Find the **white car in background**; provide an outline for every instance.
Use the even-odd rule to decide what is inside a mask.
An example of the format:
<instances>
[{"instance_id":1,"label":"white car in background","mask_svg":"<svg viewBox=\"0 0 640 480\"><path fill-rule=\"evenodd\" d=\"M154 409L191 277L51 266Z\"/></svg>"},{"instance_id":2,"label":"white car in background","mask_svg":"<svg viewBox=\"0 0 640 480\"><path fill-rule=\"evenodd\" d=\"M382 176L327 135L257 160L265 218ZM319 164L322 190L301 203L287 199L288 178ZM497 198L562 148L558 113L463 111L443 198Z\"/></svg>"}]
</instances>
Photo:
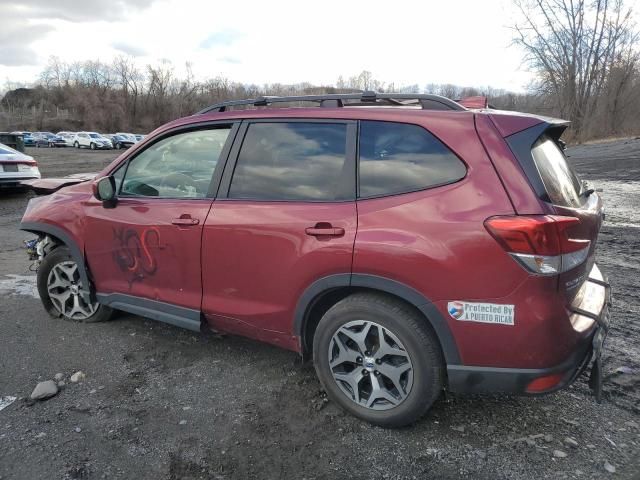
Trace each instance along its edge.
<instances>
[{"instance_id":1,"label":"white car in background","mask_svg":"<svg viewBox=\"0 0 640 480\"><path fill-rule=\"evenodd\" d=\"M22 180L35 179L42 178L36 162L33 157L20 152L12 148L0 143L0 187L17 187Z\"/></svg>"},{"instance_id":2,"label":"white car in background","mask_svg":"<svg viewBox=\"0 0 640 480\"><path fill-rule=\"evenodd\" d=\"M104 137L98 133L94 132L77 132L73 140L73 146L76 148L83 148L81 147L89 148L93 150L98 149L112 149L113 145L110 139Z\"/></svg>"},{"instance_id":3,"label":"white car in background","mask_svg":"<svg viewBox=\"0 0 640 480\"><path fill-rule=\"evenodd\" d=\"M66 146L73 146L74 144L74 140L76 133L74 132L62 131L57 133L58 136L63 138L65 142Z\"/></svg>"}]
</instances>

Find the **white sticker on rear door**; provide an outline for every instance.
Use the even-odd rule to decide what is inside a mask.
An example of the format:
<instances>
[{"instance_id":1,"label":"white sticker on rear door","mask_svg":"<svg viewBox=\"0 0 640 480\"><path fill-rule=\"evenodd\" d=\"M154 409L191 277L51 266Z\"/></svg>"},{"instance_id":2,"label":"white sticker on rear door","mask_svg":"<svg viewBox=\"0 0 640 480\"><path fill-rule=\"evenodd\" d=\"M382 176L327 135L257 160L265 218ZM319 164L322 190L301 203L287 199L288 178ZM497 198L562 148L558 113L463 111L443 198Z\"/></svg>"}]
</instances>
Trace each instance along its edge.
<instances>
[{"instance_id":1,"label":"white sticker on rear door","mask_svg":"<svg viewBox=\"0 0 640 480\"><path fill-rule=\"evenodd\" d=\"M486 303L476 303L461 301L449 301L447 308L449 315L456 320L498 324L505 325L514 325L515 309L514 305Z\"/></svg>"}]
</instances>

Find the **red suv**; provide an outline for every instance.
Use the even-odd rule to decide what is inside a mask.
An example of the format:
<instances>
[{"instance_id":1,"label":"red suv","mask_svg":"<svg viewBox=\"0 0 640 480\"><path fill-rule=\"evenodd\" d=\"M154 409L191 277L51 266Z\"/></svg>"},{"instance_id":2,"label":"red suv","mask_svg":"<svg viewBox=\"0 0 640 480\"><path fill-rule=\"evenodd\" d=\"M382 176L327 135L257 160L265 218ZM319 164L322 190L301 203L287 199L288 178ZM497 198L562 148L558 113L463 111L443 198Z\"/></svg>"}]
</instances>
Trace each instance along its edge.
<instances>
[{"instance_id":1,"label":"red suv","mask_svg":"<svg viewBox=\"0 0 640 480\"><path fill-rule=\"evenodd\" d=\"M459 392L505 392L535 394L553 391L569 384L594 360L591 379L596 392L601 389L601 350L608 326L609 287L594 261L597 236L604 213L599 196L580 181L566 160L559 137L567 125L566 121L484 108L467 109L460 103L435 95L364 94L264 98L223 103L163 126L116 159L93 180L69 186L30 202L20 228L38 234L38 288L45 307L52 316L81 321L107 320L114 308L198 331L205 329L247 336L289 349L313 359L318 376L331 399L356 416L380 425L397 426L413 422L428 410L443 389ZM267 108L281 102L314 104L306 108Z\"/></svg>"}]
</instances>

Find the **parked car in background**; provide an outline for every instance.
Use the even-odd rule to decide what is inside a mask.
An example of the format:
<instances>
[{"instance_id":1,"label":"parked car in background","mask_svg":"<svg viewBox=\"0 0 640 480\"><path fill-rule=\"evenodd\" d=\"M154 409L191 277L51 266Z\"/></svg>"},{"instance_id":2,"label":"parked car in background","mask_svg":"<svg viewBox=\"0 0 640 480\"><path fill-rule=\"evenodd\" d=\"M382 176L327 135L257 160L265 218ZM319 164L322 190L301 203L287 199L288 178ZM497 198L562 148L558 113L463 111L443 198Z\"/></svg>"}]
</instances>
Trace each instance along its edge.
<instances>
[{"instance_id":1,"label":"parked car in background","mask_svg":"<svg viewBox=\"0 0 640 480\"><path fill-rule=\"evenodd\" d=\"M33 146L35 145L35 141L31 132L25 131L15 131L10 133L17 135L21 135L25 146Z\"/></svg>"},{"instance_id":2,"label":"parked car in background","mask_svg":"<svg viewBox=\"0 0 640 480\"><path fill-rule=\"evenodd\" d=\"M65 140L66 147L67 146L73 146L74 139L75 135L75 132L71 132L63 131L56 134L61 137Z\"/></svg>"},{"instance_id":3,"label":"parked car in background","mask_svg":"<svg viewBox=\"0 0 640 480\"><path fill-rule=\"evenodd\" d=\"M566 387L591 365L591 383L598 399L602 392L602 349L609 325L610 287L595 261L597 238L603 219L603 204L597 193L583 184L563 153L559 139L570 122L534 115L472 107L439 96L366 92L351 94L264 98L218 104L154 130L153 140L118 157L96 177L29 203L20 228L39 235L37 285L45 309L54 317L82 321L108 320L114 308L199 331L204 329L244 335L295 351L312 360L326 394L346 411L383 427L407 425L424 414L444 390L472 393L491 392L537 395ZM233 106L256 107L304 101L319 107L228 110Z\"/></svg>"},{"instance_id":4,"label":"parked car in background","mask_svg":"<svg viewBox=\"0 0 640 480\"><path fill-rule=\"evenodd\" d=\"M22 153L6 145L0 143L0 187L14 187L19 185L20 181L30 179L39 179L41 176L36 162L33 157Z\"/></svg>"},{"instance_id":5,"label":"parked car in background","mask_svg":"<svg viewBox=\"0 0 640 480\"><path fill-rule=\"evenodd\" d=\"M23 139L25 147L26 146L35 146L35 140L32 134L27 132L28 133L23 134Z\"/></svg>"},{"instance_id":6,"label":"parked car in background","mask_svg":"<svg viewBox=\"0 0 640 480\"><path fill-rule=\"evenodd\" d=\"M65 140L61 137L50 132L35 132L33 135L36 148L37 147L51 147L49 148L58 147L67 147Z\"/></svg>"},{"instance_id":7,"label":"parked car in background","mask_svg":"<svg viewBox=\"0 0 640 480\"><path fill-rule=\"evenodd\" d=\"M138 140L135 135L130 133L116 132L116 135L119 135L126 138L130 139L133 143L137 143L138 141Z\"/></svg>"},{"instance_id":8,"label":"parked car in background","mask_svg":"<svg viewBox=\"0 0 640 480\"><path fill-rule=\"evenodd\" d=\"M98 149L112 149L113 145L110 139L104 137L98 133L94 132L77 132L73 140L73 146L76 148L89 148L93 150Z\"/></svg>"},{"instance_id":9,"label":"parked car in background","mask_svg":"<svg viewBox=\"0 0 640 480\"><path fill-rule=\"evenodd\" d=\"M130 147L136 143L128 137L121 136L123 135L114 134L109 136L115 149L125 149Z\"/></svg>"},{"instance_id":10,"label":"parked car in background","mask_svg":"<svg viewBox=\"0 0 640 480\"><path fill-rule=\"evenodd\" d=\"M140 141L144 139L145 135L141 134L136 134L134 135L137 141Z\"/></svg>"}]
</instances>

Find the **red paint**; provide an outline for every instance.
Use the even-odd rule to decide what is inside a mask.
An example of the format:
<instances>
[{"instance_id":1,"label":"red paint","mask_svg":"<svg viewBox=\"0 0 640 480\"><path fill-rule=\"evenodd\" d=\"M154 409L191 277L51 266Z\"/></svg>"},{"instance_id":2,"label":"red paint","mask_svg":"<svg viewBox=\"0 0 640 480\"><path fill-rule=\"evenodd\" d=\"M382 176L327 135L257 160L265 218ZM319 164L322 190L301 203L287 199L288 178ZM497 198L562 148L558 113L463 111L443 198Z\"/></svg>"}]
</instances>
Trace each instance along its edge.
<instances>
[{"instance_id":1,"label":"red paint","mask_svg":"<svg viewBox=\"0 0 640 480\"><path fill-rule=\"evenodd\" d=\"M355 202L326 203L258 202L231 200L215 201L204 228L202 257L203 273L203 296L202 309L214 328L247 335L292 348L298 348L292 335L294 310L298 299L306 287L318 279L333 274L350 273L357 218ZM305 230L323 222L344 231L341 236L315 236L307 234Z\"/></svg>"},{"instance_id":2,"label":"red paint","mask_svg":"<svg viewBox=\"0 0 640 480\"><path fill-rule=\"evenodd\" d=\"M202 226L211 205L211 200L203 199L177 200L121 198L114 209L105 209L100 201L90 198L84 204L84 218L86 225L84 230L85 252L97 291L103 293L123 293L174 304L193 309L199 309L202 295L200 249ZM172 224L172 219L180 217L184 213L200 220L200 225L178 226Z\"/></svg>"},{"instance_id":3,"label":"red paint","mask_svg":"<svg viewBox=\"0 0 640 480\"><path fill-rule=\"evenodd\" d=\"M176 200L120 198L115 208L106 208L93 197L90 182L65 187L49 196L31 202L23 220L45 222L64 229L84 253L98 293L124 293L200 310L212 327L298 350L300 346L293 329L295 307L301 295L312 282L331 274L374 274L404 283L432 301L448 323L464 365L522 368L542 368L560 364L591 331L575 332L568 318L567 303L573 298L558 284L576 277L534 277L517 264L483 226L486 219L497 215L554 214L537 198L503 137L543 122L539 117L502 112L444 111L362 108L315 108L243 110L186 117L159 128L104 169L102 177L161 135L176 127L222 119L289 118L365 119L413 123L428 129L457 154L469 168L466 177L457 183L413 193L339 203L261 202L219 199ZM454 319L447 312L447 302L458 300L516 305L515 326L467 322ZM600 204L590 213L554 211L558 214L583 219L577 237L594 240L600 224L594 218ZM317 235L317 228L330 228L332 235ZM132 231L131 236L118 238L119 231ZM198 223L174 221L191 218Z\"/></svg>"},{"instance_id":4,"label":"red paint","mask_svg":"<svg viewBox=\"0 0 640 480\"><path fill-rule=\"evenodd\" d=\"M543 122L543 119L537 116L524 114L516 116L513 115L513 112L501 111L492 111L489 116L502 136L506 137L526 129Z\"/></svg>"}]
</instances>

